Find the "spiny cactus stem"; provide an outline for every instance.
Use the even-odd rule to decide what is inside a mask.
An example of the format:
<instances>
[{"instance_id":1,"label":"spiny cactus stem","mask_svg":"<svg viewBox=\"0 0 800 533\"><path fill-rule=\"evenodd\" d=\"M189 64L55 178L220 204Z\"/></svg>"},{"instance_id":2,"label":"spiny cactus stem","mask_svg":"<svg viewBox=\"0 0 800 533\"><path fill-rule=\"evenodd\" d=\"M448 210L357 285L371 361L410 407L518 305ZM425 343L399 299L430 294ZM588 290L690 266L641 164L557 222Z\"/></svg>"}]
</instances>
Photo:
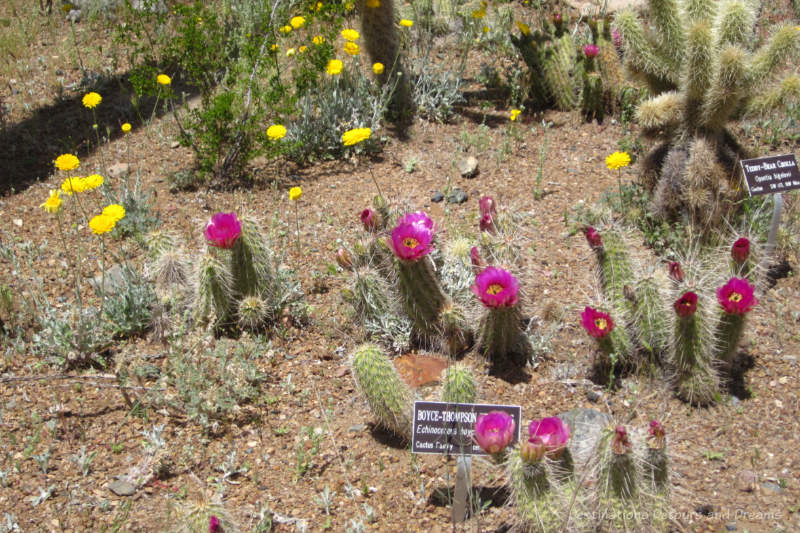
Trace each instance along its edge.
<instances>
[{"instance_id":1,"label":"spiny cactus stem","mask_svg":"<svg viewBox=\"0 0 800 533\"><path fill-rule=\"evenodd\" d=\"M718 323L715 337L717 344L717 358L728 364L731 363L744 330L745 320L745 315L723 313Z\"/></svg>"},{"instance_id":2,"label":"spiny cactus stem","mask_svg":"<svg viewBox=\"0 0 800 533\"><path fill-rule=\"evenodd\" d=\"M419 331L426 334L437 334L440 324L439 316L441 311L449 302L449 298L444 292L434 272L430 257L426 256L417 261L397 261L400 285L407 311Z\"/></svg>"},{"instance_id":3,"label":"spiny cactus stem","mask_svg":"<svg viewBox=\"0 0 800 533\"><path fill-rule=\"evenodd\" d=\"M563 483L573 479L575 475L574 468L574 460L569 448L565 447L560 452L553 460L555 464L555 475L558 480Z\"/></svg>"},{"instance_id":4,"label":"spiny cactus stem","mask_svg":"<svg viewBox=\"0 0 800 533\"><path fill-rule=\"evenodd\" d=\"M610 487L614 495L621 499L631 499L637 494L635 465L630 453L626 453L620 454L612 453L609 468Z\"/></svg>"},{"instance_id":5,"label":"spiny cactus stem","mask_svg":"<svg viewBox=\"0 0 800 533\"><path fill-rule=\"evenodd\" d=\"M523 367L527 362L527 354L524 348L524 334L521 328L521 314L516 305L511 307L501 307L488 310L484 319L481 337L481 349L488 359L493 362L497 362L502 359L510 358L513 363Z\"/></svg>"},{"instance_id":6,"label":"spiny cactus stem","mask_svg":"<svg viewBox=\"0 0 800 533\"><path fill-rule=\"evenodd\" d=\"M679 317L676 324L675 362L679 373L683 375L692 371L696 365L699 357L703 348L700 344L699 326L696 314L688 317Z\"/></svg>"},{"instance_id":7,"label":"spiny cactus stem","mask_svg":"<svg viewBox=\"0 0 800 533\"><path fill-rule=\"evenodd\" d=\"M232 250L231 269L235 289L239 297L253 294L258 283L258 277L255 269L254 260L254 254L245 237L240 237L236 242Z\"/></svg>"},{"instance_id":8,"label":"spiny cactus stem","mask_svg":"<svg viewBox=\"0 0 800 533\"><path fill-rule=\"evenodd\" d=\"M521 463L522 474L522 480L528 497L534 499L538 499L550 490L550 483L547 477L547 472L542 460L534 464Z\"/></svg>"},{"instance_id":9,"label":"spiny cactus stem","mask_svg":"<svg viewBox=\"0 0 800 533\"><path fill-rule=\"evenodd\" d=\"M648 480L656 490L663 491L667 489L668 475L668 460L665 448L648 448L647 456L647 460L645 464L645 474Z\"/></svg>"}]
</instances>

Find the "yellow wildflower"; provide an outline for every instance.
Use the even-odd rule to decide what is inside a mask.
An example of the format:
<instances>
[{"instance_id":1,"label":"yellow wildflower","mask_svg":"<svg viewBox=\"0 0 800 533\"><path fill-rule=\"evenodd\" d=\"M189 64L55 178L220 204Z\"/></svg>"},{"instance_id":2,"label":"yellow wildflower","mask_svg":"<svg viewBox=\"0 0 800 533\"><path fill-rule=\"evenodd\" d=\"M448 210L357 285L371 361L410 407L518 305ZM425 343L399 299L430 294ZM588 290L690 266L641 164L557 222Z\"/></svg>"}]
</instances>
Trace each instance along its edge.
<instances>
[{"instance_id":1,"label":"yellow wildflower","mask_svg":"<svg viewBox=\"0 0 800 533\"><path fill-rule=\"evenodd\" d=\"M286 52L286 56L289 57L294 56L296 52L295 48L289 48Z\"/></svg>"},{"instance_id":2,"label":"yellow wildflower","mask_svg":"<svg viewBox=\"0 0 800 533\"><path fill-rule=\"evenodd\" d=\"M89 222L89 226L93 233L100 235L106 233L110 231L114 228L116 221L110 216L101 214L92 218Z\"/></svg>"},{"instance_id":3,"label":"yellow wildflower","mask_svg":"<svg viewBox=\"0 0 800 533\"><path fill-rule=\"evenodd\" d=\"M372 69L375 74L378 75L382 74L384 71L384 66L381 62L377 62L373 64Z\"/></svg>"},{"instance_id":4,"label":"yellow wildflower","mask_svg":"<svg viewBox=\"0 0 800 533\"><path fill-rule=\"evenodd\" d=\"M487 26L483 26L482 31L485 34L489 32L490 30L491 29Z\"/></svg>"},{"instance_id":5,"label":"yellow wildflower","mask_svg":"<svg viewBox=\"0 0 800 533\"><path fill-rule=\"evenodd\" d=\"M270 126L267 130L267 136L272 140L277 140L281 139L286 136L287 131L284 126L279 124L275 124Z\"/></svg>"},{"instance_id":6,"label":"yellow wildflower","mask_svg":"<svg viewBox=\"0 0 800 533\"><path fill-rule=\"evenodd\" d=\"M307 49L307 47L306 45L302 45L298 48L298 52L300 53L304 53Z\"/></svg>"},{"instance_id":7,"label":"yellow wildflower","mask_svg":"<svg viewBox=\"0 0 800 533\"><path fill-rule=\"evenodd\" d=\"M56 213L59 211L62 201L60 195L60 191L56 190L51 190L48 198L40 207L45 209L48 213Z\"/></svg>"},{"instance_id":8,"label":"yellow wildflower","mask_svg":"<svg viewBox=\"0 0 800 533\"><path fill-rule=\"evenodd\" d=\"M322 9L324 5L323 2L317 2L315 9L317 12L321 10Z\"/></svg>"},{"instance_id":9,"label":"yellow wildflower","mask_svg":"<svg viewBox=\"0 0 800 533\"><path fill-rule=\"evenodd\" d=\"M92 190L102 185L104 181L104 179L101 175L97 174L93 174L83 179L84 190Z\"/></svg>"},{"instance_id":10,"label":"yellow wildflower","mask_svg":"<svg viewBox=\"0 0 800 533\"><path fill-rule=\"evenodd\" d=\"M76 168L81 164L78 158L72 154L62 154L56 158L55 162L55 166L60 170L65 171L72 170Z\"/></svg>"},{"instance_id":11,"label":"yellow wildflower","mask_svg":"<svg viewBox=\"0 0 800 533\"><path fill-rule=\"evenodd\" d=\"M168 86L171 85L171 79L168 75L164 74L159 74L157 77L157 83L164 86Z\"/></svg>"},{"instance_id":12,"label":"yellow wildflower","mask_svg":"<svg viewBox=\"0 0 800 533\"><path fill-rule=\"evenodd\" d=\"M70 196L74 193L82 192L86 190L85 185L84 178L76 176L67 178L62 182L61 186L61 190L65 193Z\"/></svg>"},{"instance_id":13,"label":"yellow wildflower","mask_svg":"<svg viewBox=\"0 0 800 533\"><path fill-rule=\"evenodd\" d=\"M326 69L326 72L330 75L337 75L341 73L343 68L343 64L341 60L333 59L328 62Z\"/></svg>"},{"instance_id":14,"label":"yellow wildflower","mask_svg":"<svg viewBox=\"0 0 800 533\"><path fill-rule=\"evenodd\" d=\"M341 139L345 147L346 146L351 146L359 143L370 138L371 134L371 128L357 128L346 131L343 135Z\"/></svg>"},{"instance_id":15,"label":"yellow wildflower","mask_svg":"<svg viewBox=\"0 0 800 533\"><path fill-rule=\"evenodd\" d=\"M606 157L605 161L607 168L611 170L615 170L629 165L631 161L630 155L626 152L615 152Z\"/></svg>"},{"instance_id":16,"label":"yellow wildflower","mask_svg":"<svg viewBox=\"0 0 800 533\"><path fill-rule=\"evenodd\" d=\"M408 28L412 27L414 23L412 20L406 19L401 19L399 22L400 25Z\"/></svg>"},{"instance_id":17,"label":"yellow wildflower","mask_svg":"<svg viewBox=\"0 0 800 533\"><path fill-rule=\"evenodd\" d=\"M343 29L341 32L342 37L346 40L350 41L354 41L360 38L360 36L359 32L353 29Z\"/></svg>"},{"instance_id":18,"label":"yellow wildflower","mask_svg":"<svg viewBox=\"0 0 800 533\"><path fill-rule=\"evenodd\" d=\"M291 32L292 31L292 27L289 25L284 25L278 30L285 34L287 34Z\"/></svg>"},{"instance_id":19,"label":"yellow wildflower","mask_svg":"<svg viewBox=\"0 0 800 533\"><path fill-rule=\"evenodd\" d=\"M352 56L357 56L359 53L359 47L356 43L348 41L349 42L346 42L343 48L346 53Z\"/></svg>"},{"instance_id":20,"label":"yellow wildflower","mask_svg":"<svg viewBox=\"0 0 800 533\"><path fill-rule=\"evenodd\" d=\"M485 17L486 13L485 9L481 9L473 11L471 15L473 19L479 20Z\"/></svg>"},{"instance_id":21,"label":"yellow wildflower","mask_svg":"<svg viewBox=\"0 0 800 533\"><path fill-rule=\"evenodd\" d=\"M324 43L325 42L325 38L323 36L319 35L313 37L312 42L315 45L320 45Z\"/></svg>"},{"instance_id":22,"label":"yellow wildflower","mask_svg":"<svg viewBox=\"0 0 800 533\"><path fill-rule=\"evenodd\" d=\"M299 16L295 16L290 20L290 24L294 29L298 29L304 26L306 21L305 17Z\"/></svg>"},{"instance_id":23,"label":"yellow wildflower","mask_svg":"<svg viewBox=\"0 0 800 533\"><path fill-rule=\"evenodd\" d=\"M380 7L380 0L366 0L366 7L371 8L376 8Z\"/></svg>"},{"instance_id":24,"label":"yellow wildflower","mask_svg":"<svg viewBox=\"0 0 800 533\"><path fill-rule=\"evenodd\" d=\"M522 111L519 109L512 109L510 113L510 121L516 121L517 117L520 115Z\"/></svg>"},{"instance_id":25,"label":"yellow wildflower","mask_svg":"<svg viewBox=\"0 0 800 533\"><path fill-rule=\"evenodd\" d=\"M124 133L128 133L130 132L132 128L131 124L126 122L121 125L121 129Z\"/></svg>"},{"instance_id":26,"label":"yellow wildflower","mask_svg":"<svg viewBox=\"0 0 800 533\"><path fill-rule=\"evenodd\" d=\"M273 44L270 46L270 50L273 51L277 51L279 50L279 46L277 44Z\"/></svg>"},{"instance_id":27,"label":"yellow wildflower","mask_svg":"<svg viewBox=\"0 0 800 533\"><path fill-rule=\"evenodd\" d=\"M94 108L101 103L102 99L101 95L95 92L90 92L84 95L82 99L82 103L86 108L90 109Z\"/></svg>"},{"instance_id":28,"label":"yellow wildflower","mask_svg":"<svg viewBox=\"0 0 800 533\"><path fill-rule=\"evenodd\" d=\"M347 2L345 5L345 9L348 11L352 11L354 8L355 7L353 3L351 2Z\"/></svg>"},{"instance_id":29,"label":"yellow wildflower","mask_svg":"<svg viewBox=\"0 0 800 533\"><path fill-rule=\"evenodd\" d=\"M526 24L520 21L516 21L516 24L521 33L526 36L530 34L530 27Z\"/></svg>"},{"instance_id":30,"label":"yellow wildflower","mask_svg":"<svg viewBox=\"0 0 800 533\"><path fill-rule=\"evenodd\" d=\"M123 206L118 204L110 204L103 209L102 214L109 217L113 219L115 223L124 218L126 214L125 210Z\"/></svg>"},{"instance_id":31,"label":"yellow wildflower","mask_svg":"<svg viewBox=\"0 0 800 533\"><path fill-rule=\"evenodd\" d=\"M291 201L295 201L299 199L302 195L302 191L301 187L292 187L289 191L289 198Z\"/></svg>"}]
</instances>

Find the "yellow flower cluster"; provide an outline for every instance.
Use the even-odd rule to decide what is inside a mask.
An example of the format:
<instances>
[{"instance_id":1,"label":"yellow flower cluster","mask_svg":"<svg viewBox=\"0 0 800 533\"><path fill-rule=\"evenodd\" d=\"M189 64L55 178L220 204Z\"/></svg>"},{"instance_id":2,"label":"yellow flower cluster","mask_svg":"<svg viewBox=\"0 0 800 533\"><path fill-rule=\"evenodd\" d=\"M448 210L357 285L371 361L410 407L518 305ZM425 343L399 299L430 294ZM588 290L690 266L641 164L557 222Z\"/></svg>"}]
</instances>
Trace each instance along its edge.
<instances>
[{"instance_id":1,"label":"yellow flower cluster","mask_svg":"<svg viewBox=\"0 0 800 533\"><path fill-rule=\"evenodd\" d=\"M60 170L64 171L73 170L79 166L80 162L76 156L72 154L62 154L56 158L55 162L55 166Z\"/></svg>"},{"instance_id":2,"label":"yellow flower cluster","mask_svg":"<svg viewBox=\"0 0 800 533\"><path fill-rule=\"evenodd\" d=\"M346 146L352 146L370 138L371 134L371 128L355 128L347 131L343 134L341 139L345 147Z\"/></svg>"},{"instance_id":3,"label":"yellow flower cluster","mask_svg":"<svg viewBox=\"0 0 800 533\"><path fill-rule=\"evenodd\" d=\"M349 41L344 44L344 51L348 54L352 56L357 56L359 53L359 47L356 43Z\"/></svg>"},{"instance_id":4,"label":"yellow flower cluster","mask_svg":"<svg viewBox=\"0 0 800 533\"><path fill-rule=\"evenodd\" d=\"M353 29L343 29L341 32L342 37L346 40L351 41L359 40L360 36L359 32Z\"/></svg>"},{"instance_id":5,"label":"yellow flower cluster","mask_svg":"<svg viewBox=\"0 0 800 533\"><path fill-rule=\"evenodd\" d=\"M56 213L59 211L62 201L60 195L60 191L56 190L51 190L48 198L45 202L40 205L40 207L45 209L48 213Z\"/></svg>"},{"instance_id":6,"label":"yellow flower cluster","mask_svg":"<svg viewBox=\"0 0 800 533\"><path fill-rule=\"evenodd\" d=\"M611 170L616 170L620 168L628 166L631 162L631 158L627 152L615 152L606 157L605 161L607 168Z\"/></svg>"},{"instance_id":7,"label":"yellow flower cluster","mask_svg":"<svg viewBox=\"0 0 800 533\"><path fill-rule=\"evenodd\" d=\"M412 27L414 23L412 20L406 19L401 19L399 22L400 25L404 27L408 27L408 28Z\"/></svg>"},{"instance_id":8,"label":"yellow flower cluster","mask_svg":"<svg viewBox=\"0 0 800 533\"><path fill-rule=\"evenodd\" d=\"M516 120L521 113L522 111L519 109L512 109L510 113L510 121L516 121Z\"/></svg>"},{"instance_id":9,"label":"yellow flower cluster","mask_svg":"<svg viewBox=\"0 0 800 533\"><path fill-rule=\"evenodd\" d=\"M338 75L342 72L343 64L341 60L333 59L328 62L326 69L326 72L330 75Z\"/></svg>"},{"instance_id":10,"label":"yellow flower cluster","mask_svg":"<svg viewBox=\"0 0 800 533\"><path fill-rule=\"evenodd\" d=\"M520 21L516 21L516 24L521 33L526 36L530 34L530 27L526 24Z\"/></svg>"},{"instance_id":11,"label":"yellow flower cluster","mask_svg":"<svg viewBox=\"0 0 800 533\"><path fill-rule=\"evenodd\" d=\"M101 95L95 92L90 92L83 96L82 101L83 105L88 109L92 109L101 103L102 99Z\"/></svg>"},{"instance_id":12,"label":"yellow flower cluster","mask_svg":"<svg viewBox=\"0 0 800 533\"><path fill-rule=\"evenodd\" d=\"M61 187L62 191L68 195L92 190L102 185L104 181L103 177L97 174L94 174L87 177L71 177L67 178L62 182Z\"/></svg>"},{"instance_id":13,"label":"yellow flower cluster","mask_svg":"<svg viewBox=\"0 0 800 533\"><path fill-rule=\"evenodd\" d=\"M275 124L270 126L267 130L267 136L272 140L278 140L286 136L287 131L284 126L279 124Z\"/></svg>"},{"instance_id":14,"label":"yellow flower cluster","mask_svg":"<svg viewBox=\"0 0 800 533\"><path fill-rule=\"evenodd\" d=\"M300 16L295 16L290 21L291 28L298 29L305 25L306 20L304 17Z\"/></svg>"},{"instance_id":15,"label":"yellow flower cluster","mask_svg":"<svg viewBox=\"0 0 800 533\"><path fill-rule=\"evenodd\" d=\"M319 35L316 36L312 38L312 43L315 45L320 45L324 43L325 42L325 38L323 36Z\"/></svg>"},{"instance_id":16,"label":"yellow flower cluster","mask_svg":"<svg viewBox=\"0 0 800 533\"><path fill-rule=\"evenodd\" d=\"M289 198L291 201L295 201L299 199L302 195L303 193L301 187L292 187L289 191Z\"/></svg>"}]
</instances>

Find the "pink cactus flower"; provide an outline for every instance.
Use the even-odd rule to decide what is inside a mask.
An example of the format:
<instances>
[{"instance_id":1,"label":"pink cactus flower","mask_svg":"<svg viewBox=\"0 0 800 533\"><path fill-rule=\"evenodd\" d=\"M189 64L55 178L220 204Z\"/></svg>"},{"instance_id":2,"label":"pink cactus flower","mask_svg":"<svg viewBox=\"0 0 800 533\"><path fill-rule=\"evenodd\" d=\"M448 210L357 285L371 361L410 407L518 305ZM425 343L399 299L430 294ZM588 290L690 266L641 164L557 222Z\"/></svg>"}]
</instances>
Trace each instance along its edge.
<instances>
[{"instance_id":1,"label":"pink cactus flower","mask_svg":"<svg viewBox=\"0 0 800 533\"><path fill-rule=\"evenodd\" d=\"M479 200L479 208L481 215L489 214L493 216L497 216L496 207L496 203L492 196L482 196Z\"/></svg>"},{"instance_id":2,"label":"pink cactus flower","mask_svg":"<svg viewBox=\"0 0 800 533\"><path fill-rule=\"evenodd\" d=\"M615 454L620 455L627 453L632 449L632 444L629 439L625 426L619 425L615 427L612 443L612 450Z\"/></svg>"},{"instance_id":3,"label":"pink cactus flower","mask_svg":"<svg viewBox=\"0 0 800 533\"><path fill-rule=\"evenodd\" d=\"M391 245L395 254L399 259L407 261L414 261L418 260L426 255L431 251L434 232L433 223L424 213L412 213L403 217L391 233ZM424 218L417 216L421 214Z\"/></svg>"},{"instance_id":4,"label":"pink cactus flower","mask_svg":"<svg viewBox=\"0 0 800 533\"><path fill-rule=\"evenodd\" d=\"M746 237L742 237L736 240L731 249L731 254L734 260L738 263L742 263L748 259L750 251L750 241Z\"/></svg>"},{"instance_id":5,"label":"pink cactus flower","mask_svg":"<svg viewBox=\"0 0 800 533\"><path fill-rule=\"evenodd\" d=\"M374 232L377 228L377 216L375 212L371 209L367 208L361 212L360 218L365 230L370 232Z\"/></svg>"},{"instance_id":6,"label":"pink cactus flower","mask_svg":"<svg viewBox=\"0 0 800 533\"><path fill-rule=\"evenodd\" d=\"M599 233L592 226L587 226L584 231L585 236L590 247L594 249L599 249L603 247L602 239Z\"/></svg>"},{"instance_id":7,"label":"pink cactus flower","mask_svg":"<svg viewBox=\"0 0 800 533\"><path fill-rule=\"evenodd\" d=\"M471 286L471 290L480 300L487 308L513 307L518 301L518 280L506 270L492 266L488 266L480 273L476 276L475 283Z\"/></svg>"},{"instance_id":8,"label":"pink cactus flower","mask_svg":"<svg viewBox=\"0 0 800 533\"><path fill-rule=\"evenodd\" d=\"M480 231L488 233L494 235L496 234L496 227L494 224L492 214L487 212L480 217L479 225Z\"/></svg>"},{"instance_id":9,"label":"pink cactus flower","mask_svg":"<svg viewBox=\"0 0 800 533\"><path fill-rule=\"evenodd\" d=\"M583 51L586 57L589 58L593 58L597 56L599 51L599 49L597 45L592 44L588 44L583 47Z\"/></svg>"},{"instance_id":10,"label":"pink cactus flower","mask_svg":"<svg viewBox=\"0 0 800 533\"><path fill-rule=\"evenodd\" d=\"M470 254L470 258L472 269L474 274L478 275L486 268L487 264L481 256L479 251L477 247L472 247Z\"/></svg>"},{"instance_id":11,"label":"pink cactus flower","mask_svg":"<svg viewBox=\"0 0 800 533\"><path fill-rule=\"evenodd\" d=\"M336 253L336 260L338 265L342 268L346 270L352 270L353 266L352 258L347 250L343 248L339 248Z\"/></svg>"},{"instance_id":12,"label":"pink cactus flower","mask_svg":"<svg viewBox=\"0 0 800 533\"><path fill-rule=\"evenodd\" d=\"M230 249L241 235L242 229L241 223L234 212L228 213L219 212L212 216L204 231L204 235L209 245L225 249Z\"/></svg>"},{"instance_id":13,"label":"pink cactus flower","mask_svg":"<svg viewBox=\"0 0 800 533\"><path fill-rule=\"evenodd\" d=\"M674 302L674 308L676 313L682 318L686 318L694 315L697 309L697 304L698 298L696 293L689 291L683 294L679 299Z\"/></svg>"},{"instance_id":14,"label":"pink cactus flower","mask_svg":"<svg viewBox=\"0 0 800 533\"><path fill-rule=\"evenodd\" d=\"M593 308L587 306L581 315L582 321L582 325L591 336L600 339L606 337L614 328L614 323L609 315Z\"/></svg>"},{"instance_id":15,"label":"pink cactus flower","mask_svg":"<svg viewBox=\"0 0 800 533\"><path fill-rule=\"evenodd\" d=\"M746 279L738 278L730 278L728 283L717 289L716 293L718 302L722 307L725 313L739 315L743 315L750 311L754 306L758 304L758 300L754 296L754 289Z\"/></svg>"},{"instance_id":16,"label":"pink cactus flower","mask_svg":"<svg viewBox=\"0 0 800 533\"><path fill-rule=\"evenodd\" d=\"M514 437L516 428L514 420L508 413L501 411L492 411L485 414L479 415L476 421L475 425L473 441L487 453L492 454L496 454L504 450L512 441Z\"/></svg>"},{"instance_id":17,"label":"pink cactus flower","mask_svg":"<svg viewBox=\"0 0 800 533\"><path fill-rule=\"evenodd\" d=\"M655 420L650 421L649 434L649 443L650 447L658 449L664 448L666 444L665 430L662 424Z\"/></svg>"},{"instance_id":18,"label":"pink cactus flower","mask_svg":"<svg viewBox=\"0 0 800 533\"><path fill-rule=\"evenodd\" d=\"M547 417L540 420L531 420L529 427L529 432L531 439L535 438L540 439L546 450L549 455L558 455L566 445L570 437L570 428L559 417Z\"/></svg>"},{"instance_id":19,"label":"pink cactus flower","mask_svg":"<svg viewBox=\"0 0 800 533\"><path fill-rule=\"evenodd\" d=\"M619 30L615 29L612 33L612 38L615 48L620 49L622 48L622 36Z\"/></svg>"},{"instance_id":20,"label":"pink cactus flower","mask_svg":"<svg viewBox=\"0 0 800 533\"><path fill-rule=\"evenodd\" d=\"M675 281L680 283L684 280L685 274L679 262L674 261L669 263L669 277Z\"/></svg>"},{"instance_id":21,"label":"pink cactus flower","mask_svg":"<svg viewBox=\"0 0 800 533\"><path fill-rule=\"evenodd\" d=\"M209 525L208 529L209 533L220 533L222 530L221 522L215 515L211 515L209 519Z\"/></svg>"}]
</instances>

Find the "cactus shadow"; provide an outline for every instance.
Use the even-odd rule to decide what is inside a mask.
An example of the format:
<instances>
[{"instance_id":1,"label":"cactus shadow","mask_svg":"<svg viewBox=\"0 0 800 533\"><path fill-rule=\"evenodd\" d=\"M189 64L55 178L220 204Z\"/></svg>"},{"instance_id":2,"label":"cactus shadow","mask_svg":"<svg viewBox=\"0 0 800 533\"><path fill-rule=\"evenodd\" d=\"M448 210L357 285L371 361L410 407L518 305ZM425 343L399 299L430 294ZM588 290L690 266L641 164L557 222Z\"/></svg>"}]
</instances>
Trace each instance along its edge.
<instances>
[{"instance_id":1,"label":"cactus shadow","mask_svg":"<svg viewBox=\"0 0 800 533\"><path fill-rule=\"evenodd\" d=\"M752 392L746 382L745 377L746 372L755 366L755 359L749 352L740 351L737 355L728 371L726 386L728 393L743 401L752 397Z\"/></svg>"},{"instance_id":2,"label":"cactus shadow","mask_svg":"<svg viewBox=\"0 0 800 533\"><path fill-rule=\"evenodd\" d=\"M503 365L492 365L489 369L488 374L504 381L512 385L530 382L532 375L528 372L527 368L508 363Z\"/></svg>"},{"instance_id":3,"label":"cactus shadow","mask_svg":"<svg viewBox=\"0 0 800 533\"><path fill-rule=\"evenodd\" d=\"M388 430L379 424L369 423L368 426L371 436L379 443L392 448L401 450L405 450L409 449L408 439L400 436Z\"/></svg>"},{"instance_id":4,"label":"cactus shadow","mask_svg":"<svg viewBox=\"0 0 800 533\"><path fill-rule=\"evenodd\" d=\"M495 487L483 486L473 486L472 491L470 504L468 504L470 511L491 507L502 507L506 505L510 499L511 495L509 488L506 486ZM451 507L453 503L454 486L450 485L443 485L433 489L428 499L427 503L436 507ZM473 515L473 511L468 514Z\"/></svg>"}]
</instances>

